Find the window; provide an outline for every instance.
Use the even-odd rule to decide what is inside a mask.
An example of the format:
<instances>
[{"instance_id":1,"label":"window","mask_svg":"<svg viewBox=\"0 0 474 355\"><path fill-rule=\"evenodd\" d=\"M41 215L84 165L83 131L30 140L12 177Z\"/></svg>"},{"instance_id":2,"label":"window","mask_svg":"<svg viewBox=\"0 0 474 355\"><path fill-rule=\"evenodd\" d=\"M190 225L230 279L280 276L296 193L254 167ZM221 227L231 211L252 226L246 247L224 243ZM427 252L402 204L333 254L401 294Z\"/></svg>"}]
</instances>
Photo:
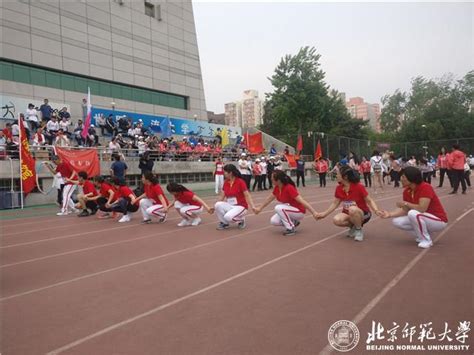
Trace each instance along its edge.
<instances>
[{"instance_id":1,"label":"window","mask_svg":"<svg viewBox=\"0 0 474 355\"><path fill-rule=\"evenodd\" d=\"M187 102L188 98L184 96L158 91L146 88L141 88L133 86L104 80L66 73L56 70L43 68L28 64L21 64L3 59L0 62L0 79L53 88L68 91L86 93L89 86L92 94L96 95L145 103L187 110Z\"/></svg>"},{"instance_id":2,"label":"window","mask_svg":"<svg viewBox=\"0 0 474 355\"><path fill-rule=\"evenodd\" d=\"M146 1L145 2L145 13L146 15L151 17L155 17L155 6L152 4Z\"/></svg>"}]
</instances>

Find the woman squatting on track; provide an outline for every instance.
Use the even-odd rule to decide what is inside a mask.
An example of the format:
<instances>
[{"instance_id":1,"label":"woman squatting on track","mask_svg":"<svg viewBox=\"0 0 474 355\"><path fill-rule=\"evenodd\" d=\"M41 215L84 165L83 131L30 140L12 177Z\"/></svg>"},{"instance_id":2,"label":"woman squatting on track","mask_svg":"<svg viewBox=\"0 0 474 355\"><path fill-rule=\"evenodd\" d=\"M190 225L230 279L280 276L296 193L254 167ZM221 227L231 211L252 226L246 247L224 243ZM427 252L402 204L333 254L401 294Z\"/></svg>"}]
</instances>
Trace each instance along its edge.
<instances>
[{"instance_id":1,"label":"woman squatting on track","mask_svg":"<svg viewBox=\"0 0 474 355\"><path fill-rule=\"evenodd\" d=\"M275 213L271 218L271 224L277 226L284 226L285 228L283 235L288 236L294 235L296 232L296 228L304 217L307 208L316 219L316 212L309 203L302 198L291 178L282 171L275 171L272 175L272 182L275 187L271 195L264 201L262 205L258 207L254 210L255 214L258 214L275 199L280 203L275 206Z\"/></svg>"},{"instance_id":2,"label":"woman squatting on track","mask_svg":"<svg viewBox=\"0 0 474 355\"><path fill-rule=\"evenodd\" d=\"M131 213L138 211L139 207L139 202L133 191L127 186L124 179L115 177L111 180L117 191L117 199L114 203L110 204L106 204L107 209L108 207L113 212L122 213L122 218L117 222L121 223L128 222L131 220Z\"/></svg>"},{"instance_id":3,"label":"woman squatting on track","mask_svg":"<svg viewBox=\"0 0 474 355\"><path fill-rule=\"evenodd\" d=\"M224 175L225 181L223 186L223 190L220 196L220 201L216 202L215 207L215 211L219 221L217 229L221 230L229 228L230 223L236 223L241 230L246 227L245 218L249 204L254 212L255 208L251 195L248 190L246 182L242 178L240 173L236 166L230 164L224 165Z\"/></svg>"},{"instance_id":4,"label":"woman squatting on track","mask_svg":"<svg viewBox=\"0 0 474 355\"><path fill-rule=\"evenodd\" d=\"M397 209L391 212L383 211L380 214L382 218L393 218L393 225L397 228L411 232L416 238L419 248L428 248L433 245L431 235L432 232L440 231L446 227L448 220L444 209L432 186L423 180L421 171L415 167L406 167L400 171L402 187L404 187L403 196L403 201L396 203Z\"/></svg>"},{"instance_id":5,"label":"woman squatting on track","mask_svg":"<svg viewBox=\"0 0 474 355\"><path fill-rule=\"evenodd\" d=\"M363 241L364 235L361 227L370 220L371 216L370 209L377 214L381 213L373 200L368 194L367 190L360 182L359 174L348 166L342 166L337 173L337 180L339 184L336 188L334 200L327 210L321 213L316 213L316 218L321 219L325 218L343 203L343 208L342 212L335 215L332 222L337 226L350 228L348 237L352 237L357 241Z\"/></svg>"},{"instance_id":6,"label":"woman squatting on track","mask_svg":"<svg viewBox=\"0 0 474 355\"><path fill-rule=\"evenodd\" d=\"M142 181L144 185L144 193L138 197L140 208L143 218L142 223L146 224L151 223L151 216L155 216L158 217L158 222L162 223L166 221L168 209L169 209L169 203L158 181L158 179L152 172L147 172L142 177Z\"/></svg>"},{"instance_id":7,"label":"woman squatting on track","mask_svg":"<svg viewBox=\"0 0 474 355\"><path fill-rule=\"evenodd\" d=\"M207 212L211 214L213 211L206 203L193 192L189 190L182 185L172 182L167 185L167 190L172 194L175 199L174 206L183 219L180 223L177 224L178 227L182 227L191 225L196 226L201 223L201 219L199 216L205 207Z\"/></svg>"}]
</instances>

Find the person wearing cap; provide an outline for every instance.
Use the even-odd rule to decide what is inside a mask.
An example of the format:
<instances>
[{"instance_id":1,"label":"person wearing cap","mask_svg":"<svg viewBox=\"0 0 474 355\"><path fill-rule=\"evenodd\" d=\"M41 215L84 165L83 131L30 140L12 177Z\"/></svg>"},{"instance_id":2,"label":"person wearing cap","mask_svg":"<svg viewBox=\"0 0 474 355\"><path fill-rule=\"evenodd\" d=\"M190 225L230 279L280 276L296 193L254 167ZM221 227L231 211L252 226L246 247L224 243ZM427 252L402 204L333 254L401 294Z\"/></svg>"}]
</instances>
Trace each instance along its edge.
<instances>
[{"instance_id":1,"label":"person wearing cap","mask_svg":"<svg viewBox=\"0 0 474 355\"><path fill-rule=\"evenodd\" d=\"M87 145L90 146L97 146L98 144L98 140L99 138L96 132L95 127L93 124L91 124L88 130L87 139L86 137Z\"/></svg>"},{"instance_id":2,"label":"person wearing cap","mask_svg":"<svg viewBox=\"0 0 474 355\"><path fill-rule=\"evenodd\" d=\"M62 198L61 211L56 215L61 216L65 216L72 212L77 212L72 199L72 195L76 189L75 180L77 175L70 164L66 162L63 162L59 156L53 156L51 161L55 164L54 168L50 163L46 164L51 173L55 175L59 173L64 183L64 187L62 189Z\"/></svg>"},{"instance_id":3,"label":"person wearing cap","mask_svg":"<svg viewBox=\"0 0 474 355\"><path fill-rule=\"evenodd\" d=\"M244 180L247 186L247 189L250 189L251 173L250 167L251 167L250 163L247 160L247 155L244 153L242 153L240 158L238 162L238 168L243 180Z\"/></svg>"},{"instance_id":4,"label":"person wearing cap","mask_svg":"<svg viewBox=\"0 0 474 355\"><path fill-rule=\"evenodd\" d=\"M262 174L262 169L260 164L261 162L259 158L258 157L255 161L255 162L252 167L252 171L254 178L254 182L253 186L252 191L256 191L255 190L256 185L258 187L258 191L262 191L262 180L261 182Z\"/></svg>"}]
</instances>

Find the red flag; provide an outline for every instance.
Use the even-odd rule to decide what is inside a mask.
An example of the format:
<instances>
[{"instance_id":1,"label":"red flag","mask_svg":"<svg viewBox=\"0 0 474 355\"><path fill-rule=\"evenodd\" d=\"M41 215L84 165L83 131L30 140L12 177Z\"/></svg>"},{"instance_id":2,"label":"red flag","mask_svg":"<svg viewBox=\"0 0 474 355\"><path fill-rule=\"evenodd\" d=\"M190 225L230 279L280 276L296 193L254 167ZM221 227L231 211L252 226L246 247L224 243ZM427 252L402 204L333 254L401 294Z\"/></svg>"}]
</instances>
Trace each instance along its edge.
<instances>
[{"instance_id":1,"label":"red flag","mask_svg":"<svg viewBox=\"0 0 474 355\"><path fill-rule=\"evenodd\" d=\"M88 175L88 177L96 176L100 174L100 165L97 152L95 149L88 149L74 150L63 148L56 147L57 154L61 159L63 161L71 165L71 166L76 173L81 171L85 171Z\"/></svg>"},{"instance_id":2,"label":"red flag","mask_svg":"<svg viewBox=\"0 0 474 355\"><path fill-rule=\"evenodd\" d=\"M319 139L317 145L316 150L314 155L314 159L316 160L322 157L322 150L321 145Z\"/></svg>"},{"instance_id":3,"label":"red flag","mask_svg":"<svg viewBox=\"0 0 474 355\"><path fill-rule=\"evenodd\" d=\"M290 168L296 168L297 164L296 163L295 156L293 155L288 154L286 155L285 156L287 161Z\"/></svg>"},{"instance_id":4,"label":"red flag","mask_svg":"<svg viewBox=\"0 0 474 355\"><path fill-rule=\"evenodd\" d=\"M262 140L262 134L263 133L260 132L253 134L246 133L245 136L245 142L247 146L248 151L251 153L258 154L264 151Z\"/></svg>"},{"instance_id":5,"label":"red flag","mask_svg":"<svg viewBox=\"0 0 474 355\"><path fill-rule=\"evenodd\" d=\"M30 152L28 138L27 138L24 124L23 120L20 115L18 122L20 130L20 153L21 175L22 189L25 195L32 191L36 185L36 181L35 160L32 156Z\"/></svg>"},{"instance_id":6,"label":"red flag","mask_svg":"<svg viewBox=\"0 0 474 355\"><path fill-rule=\"evenodd\" d=\"M296 149L297 151L297 153L302 151L303 149L303 142L302 135L298 135L297 145Z\"/></svg>"}]
</instances>

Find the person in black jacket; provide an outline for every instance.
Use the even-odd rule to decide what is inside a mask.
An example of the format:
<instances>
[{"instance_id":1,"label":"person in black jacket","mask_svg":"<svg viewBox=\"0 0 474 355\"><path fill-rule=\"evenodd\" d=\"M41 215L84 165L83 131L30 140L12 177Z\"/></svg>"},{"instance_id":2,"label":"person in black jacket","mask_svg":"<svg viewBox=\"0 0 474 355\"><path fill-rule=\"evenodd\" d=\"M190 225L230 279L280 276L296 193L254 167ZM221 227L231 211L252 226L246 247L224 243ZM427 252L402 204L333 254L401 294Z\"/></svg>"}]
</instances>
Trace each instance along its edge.
<instances>
[{"instance_id":1,"label":"person in black jacket","mask_svg":"<svg viewBox=\"0 0 474 355\"><path fill-rule=\"evenodd\" d=\"M151 173L153 170L154 163L152 159L151 161L149 158L149 151L145 152L145 154L144 152L139 161L139 169L141 170L141 174L144 175L148 172Z\"/></svg>"}]
</instances>

